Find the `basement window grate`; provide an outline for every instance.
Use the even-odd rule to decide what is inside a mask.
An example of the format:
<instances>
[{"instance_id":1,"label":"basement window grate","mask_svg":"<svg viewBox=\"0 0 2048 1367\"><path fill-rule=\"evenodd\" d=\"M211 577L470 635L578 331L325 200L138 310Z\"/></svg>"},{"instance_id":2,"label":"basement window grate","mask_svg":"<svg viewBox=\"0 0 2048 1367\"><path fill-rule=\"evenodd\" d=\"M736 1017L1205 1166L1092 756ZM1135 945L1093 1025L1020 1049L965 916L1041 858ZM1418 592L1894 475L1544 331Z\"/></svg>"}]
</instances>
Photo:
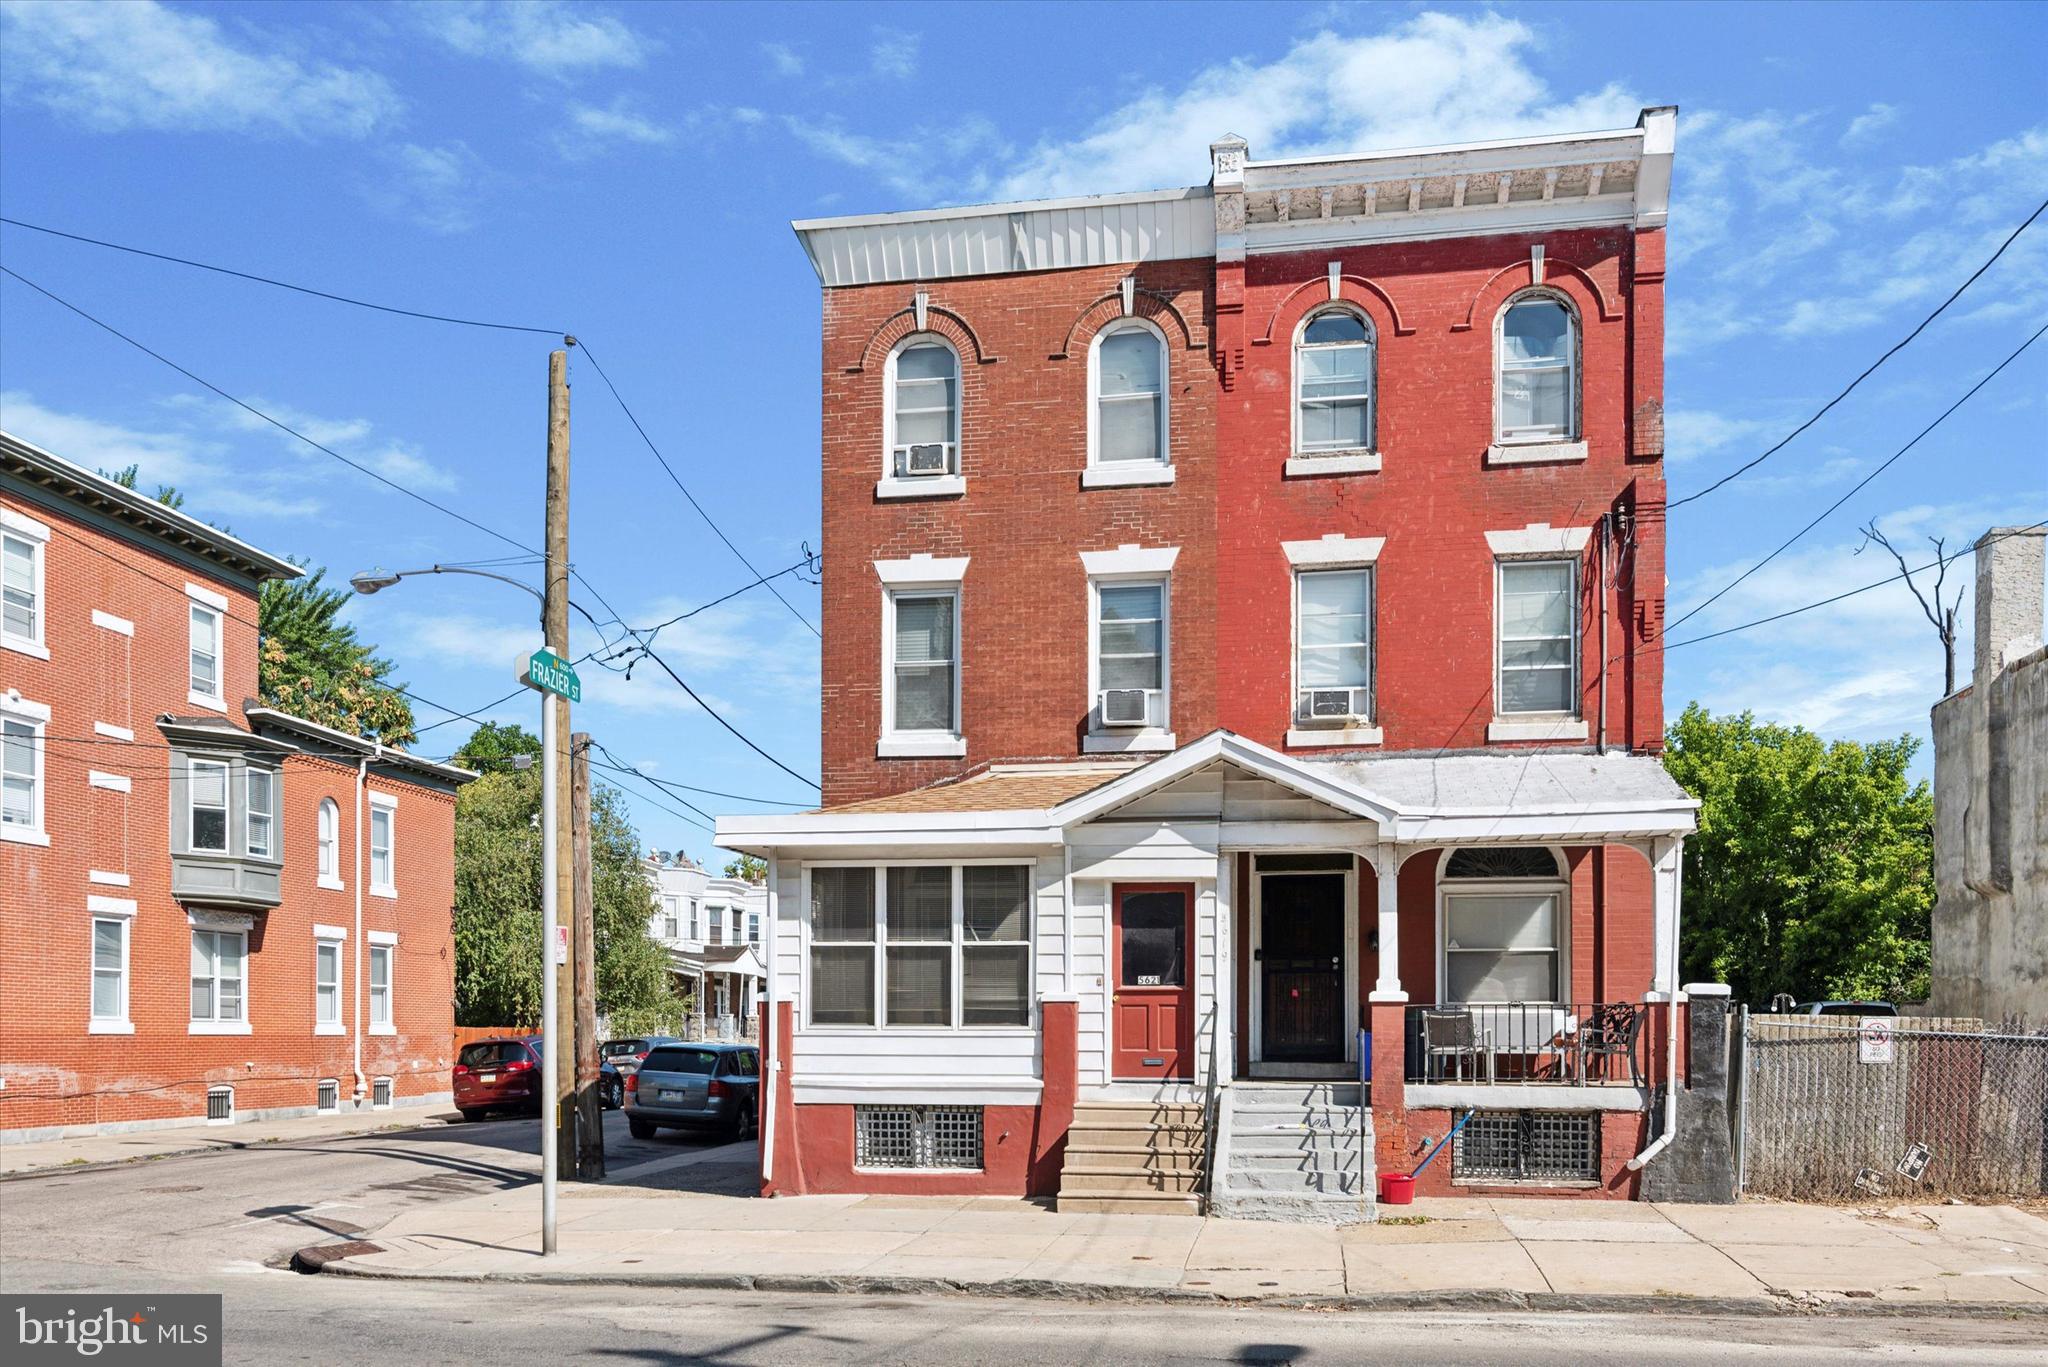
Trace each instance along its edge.
<instances>
[{"instance_id":1,"label":"basement window grate","mask_svg":"<svg viewBox=\"0 0 2048 1367\"><path fill-rule=\"evenodd\" d=\"M856 1106L856 1167L866 1168L963 1169L978 1170L982 1167L983 1112L981 1107Z\"/></svg>"},{"instance_id":2,"label":"basement window grate","mask_svg":"<svg viewBox=\"0 0 2048 1367\"><path fill-rule=\"evenodd\" d=\"M393 1079L387 1076L375 1078L372 1085L372 1109L389 1109L392 1103Z\"/></svg>"},{"instance_id":3,"label":"basement window grate","mask_svg":"<svg viewBox=\"0 0 2048 1367\"><path fill-rule=\"evenodd\" d=\"M232 1123L234 1116L234 1089L225 1085L208 1088L206 1118L208 1124L221 1124Z\"/></svg>"},{"instance_id":4,"label":"basement window grate","mask_svg":"<svg viewBox=\"0 0 2048 1367\"><path fill-rule=\"evenodd\" d=\"M317 1111L322 1114L333 1114L338 1112L339 1096L338 1080L333 1079L320 1080L317 1086Z\"/></svg>"},{"instance_id":5,"label":"basement window grate","mask_svg":"<svg viewBox=\"0 0 2048 1367\"><path fill-rule=\"evenodd\" d=\"M1453 1146L1453 1178L1478 1181L1521 1182L1598 1181L1600 1170L1600 1114L1592 1112L1529 1111L1481 1111L1472 1113Z\"/></svg>"}]
</instances>

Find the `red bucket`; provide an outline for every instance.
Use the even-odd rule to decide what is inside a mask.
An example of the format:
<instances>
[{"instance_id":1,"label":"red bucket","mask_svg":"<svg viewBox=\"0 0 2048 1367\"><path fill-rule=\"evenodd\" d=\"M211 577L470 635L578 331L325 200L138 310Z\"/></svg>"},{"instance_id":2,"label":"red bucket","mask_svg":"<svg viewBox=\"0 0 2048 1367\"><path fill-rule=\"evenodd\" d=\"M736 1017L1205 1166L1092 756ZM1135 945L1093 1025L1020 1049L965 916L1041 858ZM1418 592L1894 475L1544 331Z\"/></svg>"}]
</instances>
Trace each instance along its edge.
<instances>
[{"instance_id":1,"label":"red bucket","mask_svg":"<svg viewBox=\"0 0 2048 1367\"><path fill-rule=\"evenodd\" d=\"M1412 1175L1391 1173L1378 1176L1379 1202L1386 1205L1407 1205L1413 1202L1415 1180Z\"/></svg>"}]
</instances>

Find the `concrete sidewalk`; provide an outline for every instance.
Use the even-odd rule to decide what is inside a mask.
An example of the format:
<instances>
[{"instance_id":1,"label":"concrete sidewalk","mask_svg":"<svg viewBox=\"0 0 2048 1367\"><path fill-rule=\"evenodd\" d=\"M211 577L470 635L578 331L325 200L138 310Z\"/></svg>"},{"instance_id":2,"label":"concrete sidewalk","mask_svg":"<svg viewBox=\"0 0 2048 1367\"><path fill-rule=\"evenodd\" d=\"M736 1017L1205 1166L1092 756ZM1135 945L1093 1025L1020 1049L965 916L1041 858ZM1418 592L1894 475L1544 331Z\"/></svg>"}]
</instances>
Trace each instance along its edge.
<instances>
[{"instance_id":1,"label":"concrete sidewalk","mask_svg":"<svg viewBox=\"0 0 2048 1367\"><path fill-rule=\"evenodd\" d=\"M409 1212L332 1261L311 1249L304 1265L356 1276L618 1282L770 1289L1269 1299L1332 1298L1403 1303L1473 1301L1596 1308L1634 1297L1756 1311L1874 1303L2048 1310L2048 1221L2010 1207L1922 1206L1864 1210L1778 1204L1703 1207L1540 1199L1426 1199L1377 1223L1331 1228L1184 1216L1063 1214L1011 1199L826 1196L765 1200L672 1189L715 1182L717 1170L752 1160L749 1146L647 1163L599 1187L563 1187L557 1255L538 1256L538 1193L532 1187Z\"/></svg>"},{"instance_id":2,"label":"concrete sidewalk","mask_svg":"<svg viewBox=\"0 0 2048 1367\"><path fill-rule=\"evenodd\" d=\"M248 1119L225 1125L208 1125L204 1122L114 1134L84 1136L16 1144L0 1144L0 1177L36 1175L53 1171L79 1171L101 1166L203 1152L242 1149L264 1144L343 1137L457 1122L459 1113L443 1104L270 1119Z\"/></svg>"}]
</instances>

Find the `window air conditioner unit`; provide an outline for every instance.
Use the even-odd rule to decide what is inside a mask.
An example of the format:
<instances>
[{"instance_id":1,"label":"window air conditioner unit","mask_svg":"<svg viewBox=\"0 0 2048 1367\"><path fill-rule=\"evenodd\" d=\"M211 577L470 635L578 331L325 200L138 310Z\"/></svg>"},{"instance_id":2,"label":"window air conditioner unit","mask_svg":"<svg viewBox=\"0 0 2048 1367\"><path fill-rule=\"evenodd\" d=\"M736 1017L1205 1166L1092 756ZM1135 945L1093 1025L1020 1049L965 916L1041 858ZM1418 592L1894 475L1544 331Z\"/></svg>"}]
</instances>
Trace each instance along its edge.
<instances>
[{"instance_id":1,"label":"window air conditioner unit","mask_svg":"<svg viewBox=\"0 0 2048 1367\"><path fill-rule=\"evenodd\" d=\"M906 476L937 476L949 473L951 464L951 446L946 443L919 443L896 448L900 472Z\"/></svg>"},{"instance_id":2,"label":"window air conditioner unit","mask_svg":"<svg viewBox=\"0 0 2048 1367\"><path fill-rule=\"evenodd\" d=\"M1150 721L1150 698L1153 690L1125 688L1121 689L1105 689L1100 694L1099 711L1102 725L1112 727L1142 727Z\"/></svg>"},{"instance_id":3,"label":"window air conditioner unit","mask_svg":"<svg viewBox=\"0 0 2048 1367\"><path fill-rule=\"evenodd\" d=\"M1356 690L1348 688L1323 688L1305 690L1306 714L1309 719L1345 719L1362 715L1357 705Z\"/></svg>"}]
</instances>

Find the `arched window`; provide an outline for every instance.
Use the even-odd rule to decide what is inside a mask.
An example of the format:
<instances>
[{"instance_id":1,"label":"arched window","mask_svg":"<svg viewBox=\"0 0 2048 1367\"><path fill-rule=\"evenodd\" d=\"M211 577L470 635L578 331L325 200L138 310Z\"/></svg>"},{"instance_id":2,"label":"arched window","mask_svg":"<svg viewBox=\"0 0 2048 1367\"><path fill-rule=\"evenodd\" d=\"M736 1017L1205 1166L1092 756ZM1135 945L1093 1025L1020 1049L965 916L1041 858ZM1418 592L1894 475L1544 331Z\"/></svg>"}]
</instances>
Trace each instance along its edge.
<instances>
[{"instance_id":1,"label":"arched window","mask_svg":"<svg viewBox=\"0 0 2048 1367\"><path fill-rule=\"evenodd\" d=\"M1577 374L1578 347L1577 320L1569 305L1555 295L1540 292L1518 296L1501 313L1497 326L1497 441L1504 443L1573 441L1577 438L1579 400Z\"/></svg>"},{"instance_id":2,"label":"arched window","mask_svg":"<svg viewBox=\"0 0 2048 1367\"><path fill-rule=\"evenodd\" d=\"M1295 349L1295 452L1306 455L1332 452L1373 449L1375 436L1374 388L1375 382L1375 353L1372 330L1364 319L1348 310L1332 309L1311 316L1302 327Z\"/></svg>"},{"instance_id":3,"label":"arched window","mask_svg":"<svg viewBox=\"0 0 2048 1367\"><path fill-rule=\"evenodd\" d=\"M321 883L338 887L341 882L338 841L339 815L337 804L330 798L321 800L318 810L317 839L318 878Z\"/></svg>"},{"instance_id":4,"label":"arched window","mask_svg":"<svg viewBox=\"0 0 2048 1367\"><path fill-rule=\"evenodd\" d=\"M1541 845L1460 848L1447 852L1440 869L1441 941L1440 983L1443 1001L1453 1003L1559 1003L1567 999L1569 980L1565 956L1569 915L1566 884L1561 861L1554 851Z\"/></svg>"},{"instance_id":5,"label":"arched window","mask_svg":"<svg viewBox=\"0 0 2048 1367\"><path fill-rule=\"evenodd\" d=\"M1142 320L1128 319L1098 335L1091 350L1091 465L1170 464L1168 409L1165 387L1167 368L1164 336Z\"/></svg>"},{"instance_id":6,"label":"arched window","mask_svg":"<svg viewBox=\"0 0 2048 1367\"><path fill-rule=\"evenodd\" d=\"M926 334L907 339L891 353L887 368L886 433L890 477L913 478L957 474L959 469L959 361L950 344Z\"/></svg>"}]
</instances>

